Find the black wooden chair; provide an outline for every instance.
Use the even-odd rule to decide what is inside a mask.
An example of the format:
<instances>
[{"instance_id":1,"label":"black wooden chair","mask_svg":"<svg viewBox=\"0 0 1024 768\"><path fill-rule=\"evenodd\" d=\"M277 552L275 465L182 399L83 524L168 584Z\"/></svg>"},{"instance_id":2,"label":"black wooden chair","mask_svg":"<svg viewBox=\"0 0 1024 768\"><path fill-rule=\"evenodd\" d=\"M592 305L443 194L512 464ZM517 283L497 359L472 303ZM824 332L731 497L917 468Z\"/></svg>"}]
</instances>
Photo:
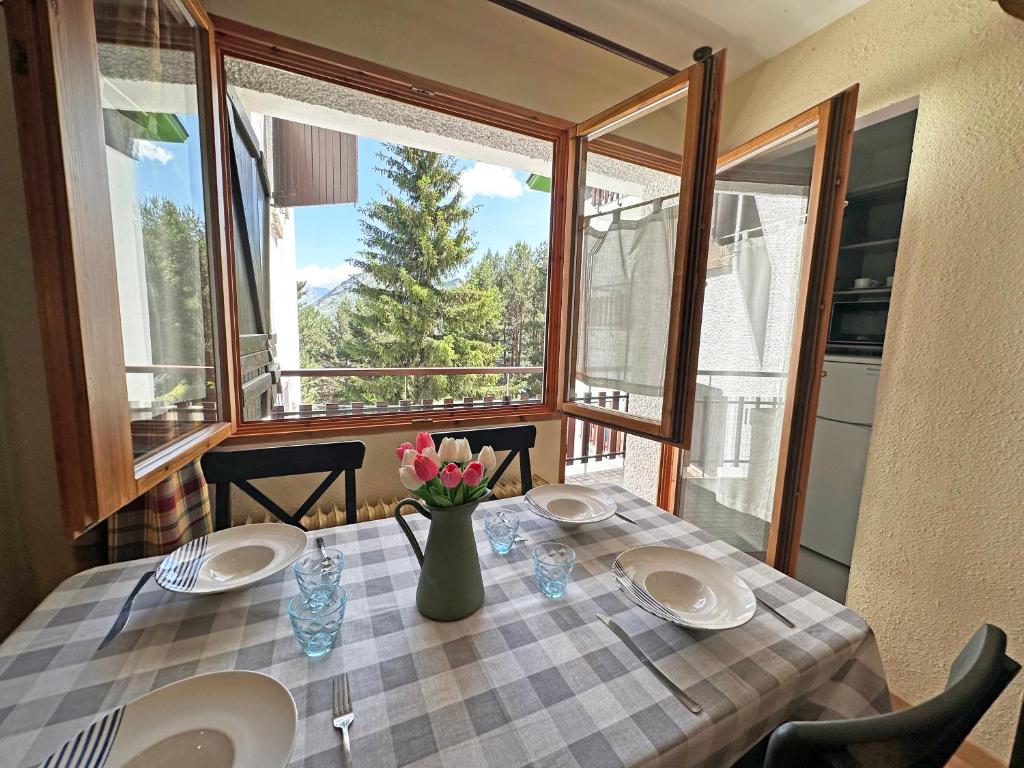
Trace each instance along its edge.
<instances>
[{"instance_id":1,"label":"black wooden chair","mask_svg":"<svg viewBox=\"0 0 1024 768\"><path fill-rule=\"evenodd\" d=\"M884 766L888 768L939 768L944 767L973 728L1020 670L1020 665L1006 654L1006 634L993 625L983 625L970 640L954 662L944 692L918 705L895 713L858 719L814 722L792 722L783 724L756 748L742 758L736 766L774 768L785 766L828 766L834 768L858 766Z\"/></svg>"},{"instance_id":2,"label":"black wooden chair","mask_svg":"<svg viewBox=\"0 0 1024 768\"><path fill-rule=\"evenodd\" d=\"M473 454L477 453L485 446L490 445L496 453L509 451L503 461L498 465L488 481L488 488L492 489L518 454L520 462L520 472L523 494L532 489L532 472L530 458L530 449L534 447L536 439L536 427L532 425L517 425L507 427L487 428L436 433L431 434L435 448L439 448L442 440L447 437L468 439Z\"/></svg>"},{"instance_id":3,"label":"black wooden chair","mask_svg":"<svg viewBox=\"0 0 1024 768\"><path fill-rule=\"evenodd\" d=\"M355 471L362 466L366 446L360 441L341 442L209 452L202 457L201 465L207 482L216 485L215 508L215 528L220 530L231 526L230 485L234 484L283 522L305 529L301 521L343 472L345 476L346 524L356 523L356 482ZM327 476L297 510L290 514L251 483L253 479L306 474L328 472Z\"/></svg>"}]
</instances>

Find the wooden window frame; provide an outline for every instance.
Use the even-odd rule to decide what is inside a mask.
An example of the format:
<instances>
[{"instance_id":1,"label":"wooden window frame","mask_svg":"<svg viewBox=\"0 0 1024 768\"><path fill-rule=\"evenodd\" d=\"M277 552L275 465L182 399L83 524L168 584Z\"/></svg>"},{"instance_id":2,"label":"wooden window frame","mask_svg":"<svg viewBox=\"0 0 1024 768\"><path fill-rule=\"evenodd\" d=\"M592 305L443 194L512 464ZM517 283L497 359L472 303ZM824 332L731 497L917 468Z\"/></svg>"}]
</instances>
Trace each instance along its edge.
<instances>
[{"instance_id":1,"label":"wooden window frame","mask_svg":"<svg viewBox=\"0 0 1024 768\"><path fill-rule=\"evenodd\" d=\"M250 444L316 437L395 431L399 429L472 426L557 419L560 382L558 375L561 343L561 305L565 230L560 223L568 193L571 122L288 37L219 16L211 16L216 38L216 69L223 83L225 57L239 58L319 80L552 142L552 191L549 248L547 322L542 403L524 405L469 407L457 405L432 413L410 411L382 414L315 416L247 421L242 418L243 404L237 381L233 389L235 431L230 444ZM229 322L237 338L233 241L226 237L228 275L223 292L230 305ZM221 142L221 162L226 181L221 205L226 219L226 232L232 231L227 135ZM220 98L221 120L227 120L227 98ZM230 367L241 370L237 348Z\"/></svg>"},{"instance_id":2,"label":"wooden window frame","mask_svg":"<svg viewBox=\"0 0 1024 768\"><path fill-rule=\"evenodd\" d=\"M816 133L808 209L794 325L795 330L786 393L786 413L783 421L766 563L791 576L796 569L820 386L826 348L841 229L852 146L858 87L853 85L843 91L719 157L716 174L813 129ZM658 505L674 513L678 495L681 449L666 444L662 450Z\"/></svg>"},{"instance_id":3,"label":"wooden window frame","mask_svg":"<svg viewBox=\"0 0 1024 768\"><path fill-rule=\"evenodd\" d=\"M564 415L673 445L688 446L692 429L693 403L696 391L696 365L699 346L717 142L720 120L720 98L724 84L725 52L721 50L575 126L572 137L573 182L563 217L571 231L566 234L562 302L562 349L558 409ZM680 216L678 222L671 305L679 311L670 315L662 415L659 423L571 401L570 395L574 387L576 363L573 339L579 311L578 282L582 239L576 222L579 215L578 197L582 182L582 141L590 141L591 151L680 176ZM685 86L687 103L682 149L679 155L618 137L608 138L601 135L618 125L640 117L676 97Z\"/></svg>"},{"instance_id":4,"label":"wooden window frame","mask_svg":"<svg viewBox=\"0 0 1024 768\"><path fill-rule=\"evenodd\" d=\"M117 281L110 202L106 194L96 194L98 180L106 181L107 172L101 128L96 28L92 0L68 0L59 4L9 0L5 5L9 42L15 63L12 75L52 429L65 527L71 537L77 536L226 438L234 429L229 420L212 423L171 441L152 454L136 460L133 453L120 313L116 297ZM196 26L197 97L202 128L203 165L215 356L218 374L218 408L222 417L232 413L233 369L224 365L232 340L226 333L220 287L224 285L220 177L216 155L220 129L214 108L219 87L212 64L213 40L209 18L195 0L179 0Z\"/></svg>"}]
</instances>

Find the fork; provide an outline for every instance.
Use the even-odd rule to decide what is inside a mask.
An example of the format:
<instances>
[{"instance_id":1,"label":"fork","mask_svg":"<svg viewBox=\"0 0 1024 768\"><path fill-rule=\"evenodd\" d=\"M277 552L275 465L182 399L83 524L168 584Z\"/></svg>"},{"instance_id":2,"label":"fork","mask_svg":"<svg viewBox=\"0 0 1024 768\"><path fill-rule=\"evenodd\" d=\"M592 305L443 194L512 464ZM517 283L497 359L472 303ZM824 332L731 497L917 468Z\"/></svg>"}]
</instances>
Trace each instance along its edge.
<instances>
[{"instance_id":1,"label":"fork","mask_svg":"<svg viewBox=\"0 0 1024 768\"><path fill-rule=\"evenodd\" d=\"M515 544L525 544L527 541L525 537L517 535L514 539L513 542Z\"/></svg>"},{"instance_id":2,"label":"fork","mask_svg":"<svg viewBox=\"0 0 1024 768\"><path fill-rule=\"evenodd\" d=\"M342 745L345 765L351 768L352 762L349 734L348 730L354 719L349 680L348 675L343 673L333 679L332 691L333 695L333 727L342 732Z\"/></svg>"}]
</instances>

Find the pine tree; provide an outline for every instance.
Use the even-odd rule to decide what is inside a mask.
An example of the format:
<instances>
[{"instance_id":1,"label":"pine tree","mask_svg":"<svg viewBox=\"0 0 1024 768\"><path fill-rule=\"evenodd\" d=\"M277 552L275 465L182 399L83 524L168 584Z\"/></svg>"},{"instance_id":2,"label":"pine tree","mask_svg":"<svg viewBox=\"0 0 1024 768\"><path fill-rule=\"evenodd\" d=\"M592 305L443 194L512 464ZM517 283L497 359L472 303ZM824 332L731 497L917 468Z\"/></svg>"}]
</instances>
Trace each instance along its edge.
<instances>
[{"instance_id":1,"label":"pine tree","mask_svg":"<svg viewBox=\"0 0 1024 768\"><path fill-rule=\"evenodd\" d=\"M363 249L353 263L362 270L349 320L349 332L340 349L351 365L382 367L494 366L502 349L487 338L486 329L492 326L500 308L496 291L456 285L460 276L470 264L476 245L468 225L476 209L464 201L453 159L433 152L388 143L378 155L382 165L376 168L396 189L383 191L383 200L371 202L360 211ZM481 387L497 387L496 377L387 377L359 380L353 386L360 400L430 399L479 393Z\"/></svg>"}]
</instances>

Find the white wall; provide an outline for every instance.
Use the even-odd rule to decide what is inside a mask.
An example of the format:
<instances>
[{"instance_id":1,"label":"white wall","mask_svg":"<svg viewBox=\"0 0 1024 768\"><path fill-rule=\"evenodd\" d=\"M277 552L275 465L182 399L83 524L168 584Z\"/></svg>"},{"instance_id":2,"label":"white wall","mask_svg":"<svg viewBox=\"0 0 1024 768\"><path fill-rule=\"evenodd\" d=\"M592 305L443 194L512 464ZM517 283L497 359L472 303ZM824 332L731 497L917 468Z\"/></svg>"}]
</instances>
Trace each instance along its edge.
<instances>
[{"instance_id":1,"label":"white wall","mask_svg":"<svg viewBox=\"0 0 1024 768\"><path fill-rule=\"evenodd\" d=\"M1024 478L1018 461L1024 450L1024 228L1020 191L1024 172L1024 55L1024 23L1009 16L994 2L875 0L727 86L721 148L732 148L855 82L860 82L860 115L920 95L920 103L889 324L848 595L849 604L869 621L878 636L892 689L910 701L922 700L940 690L956 652L980 624L991 621L1007 631L1011 655L1024 659L1024 594L1021 590L1020 554L1024 533ZM979 742L1004 757L1008 754L1024 685L1020 678L974 733Z\"/></svg>"}]
</instances>

